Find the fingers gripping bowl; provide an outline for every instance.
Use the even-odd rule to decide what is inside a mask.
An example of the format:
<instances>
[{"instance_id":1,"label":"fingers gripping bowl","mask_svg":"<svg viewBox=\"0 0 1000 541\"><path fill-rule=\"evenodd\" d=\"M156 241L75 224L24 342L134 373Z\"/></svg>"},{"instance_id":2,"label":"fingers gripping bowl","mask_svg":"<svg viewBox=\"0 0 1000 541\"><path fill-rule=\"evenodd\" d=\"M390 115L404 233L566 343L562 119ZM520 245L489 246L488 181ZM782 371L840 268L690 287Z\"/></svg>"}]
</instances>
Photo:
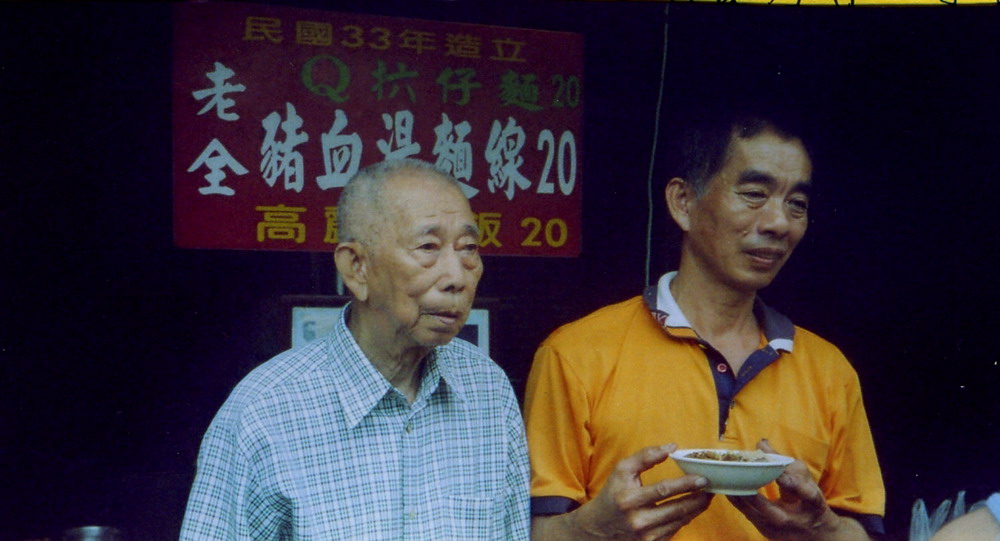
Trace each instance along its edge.
<instances>
[{"instance_id":1,"label":"fingers gripping bowl","mask_svg":"<svg viewBox=\"0 0 1000 541\"><path fill-rule=\"evenodd\" d=\"M742 451L711 449L686 449L676 451L670 455L685 474L694 474L704 476L709 483L705 491L728 495L752 495L757 494L758 489L776 479L794 459L786 456L758 451Z\"/></svg>"}]
</instances>

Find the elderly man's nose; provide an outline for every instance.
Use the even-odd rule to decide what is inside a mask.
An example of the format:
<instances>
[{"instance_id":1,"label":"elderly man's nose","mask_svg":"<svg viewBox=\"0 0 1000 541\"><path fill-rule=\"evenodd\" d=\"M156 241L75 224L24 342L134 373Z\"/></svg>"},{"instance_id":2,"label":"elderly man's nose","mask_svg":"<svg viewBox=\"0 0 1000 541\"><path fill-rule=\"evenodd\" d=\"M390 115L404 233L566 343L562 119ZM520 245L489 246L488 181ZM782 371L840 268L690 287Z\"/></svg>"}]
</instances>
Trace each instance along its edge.
<instances>
[{"instance_id":1,"label":"elderly man's nose","mask_svg":"<svg viewBox=\"0 0 1000 541\"><path fill-rule=\"evenodd\" d=\"M462 258L462 254L453 249L448 249L443 252L438 263L441 272L440 285L443 290L457 292L464 290L469 284L469 282L472 278L471 273Z\"/></svg>"}]
</instances>

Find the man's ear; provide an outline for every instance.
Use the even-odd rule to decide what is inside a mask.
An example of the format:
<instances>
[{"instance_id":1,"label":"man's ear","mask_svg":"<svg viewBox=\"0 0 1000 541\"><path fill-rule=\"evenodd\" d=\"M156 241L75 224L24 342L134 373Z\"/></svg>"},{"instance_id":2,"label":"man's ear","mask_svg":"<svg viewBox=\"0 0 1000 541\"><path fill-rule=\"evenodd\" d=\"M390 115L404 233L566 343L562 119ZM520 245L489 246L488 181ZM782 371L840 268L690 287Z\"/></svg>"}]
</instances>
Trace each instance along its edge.
<instances>
[{"instance_id":1,"label":"man's ear","mask_svg":"<svg viewBox=\"0 0 1000 541\"><path fill-rule=\"evenodd\" d=\"M368 279L367 275L369 270L368 254L364 246L358 242L351 241L338 243L334 253L335 265L343 280L345 285L352 293L357 300L363 302L367 300L368 294Z\"/></svg>"},{"instance_id":2,"label":"man's ear","mask_svg":"<svg viewBox=\"0 0 1000 541\"><path fill-rule=\"evenodd\" d=\"M665 198L667 207L674 221L683 232L688 232L690 225L690 216L692 205L695 203L696 195L691 185L681 178L675 176L668 183L665 189Z\"/></svg>"}]
</instances>

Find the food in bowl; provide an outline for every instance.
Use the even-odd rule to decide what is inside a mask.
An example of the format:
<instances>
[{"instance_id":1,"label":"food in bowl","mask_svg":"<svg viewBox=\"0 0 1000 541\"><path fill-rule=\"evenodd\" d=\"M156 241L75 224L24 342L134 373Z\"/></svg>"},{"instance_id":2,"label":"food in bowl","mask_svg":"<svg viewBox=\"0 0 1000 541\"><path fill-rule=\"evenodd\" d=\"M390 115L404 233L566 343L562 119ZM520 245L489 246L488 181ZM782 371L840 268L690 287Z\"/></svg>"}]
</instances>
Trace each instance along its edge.
<instances>
[{"instance_id":1,"label":"food in bowl","mask_svg":"<svg viewBox=\"0 0 1000 541\"><path fill-rule=\"evenodd\" d=\"M723 461L724 462L766 462L768 459L766 453L760 450L748 451L720 450L709 450L699 450L685 455L689 458Z\"/></svg>"},{"instance_id":2,"label":"food in bowl","mask_svg":"<svg viewBox=\"0 0 1000 541\"><path fill-rule=\"evenodd\" d=\"M794 459L786 456L764 452L759 450L750 451L715 449L687 449L676 451L670 455L684 473L701 475L709 481L706 491L725 495L752 495L757 494L758 489L775 480Z\"/></svg>"}]
</instances>

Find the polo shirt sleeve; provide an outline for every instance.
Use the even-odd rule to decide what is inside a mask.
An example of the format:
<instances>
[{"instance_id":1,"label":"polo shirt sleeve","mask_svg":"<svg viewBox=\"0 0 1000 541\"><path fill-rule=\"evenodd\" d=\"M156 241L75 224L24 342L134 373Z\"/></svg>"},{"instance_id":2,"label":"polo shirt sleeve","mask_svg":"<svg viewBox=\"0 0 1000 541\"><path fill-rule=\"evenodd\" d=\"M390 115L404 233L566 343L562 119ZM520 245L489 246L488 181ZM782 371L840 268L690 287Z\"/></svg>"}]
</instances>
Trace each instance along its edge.
<instances>
[{"instance_id":1,"label":"polo shirt sleeve","mask_svg":"<svg viewBox=\"0 0 1000 541\"><path fill-rule=\"evenodd\" d=\"M858 520L868 531L878 533L883 530L882 522L885 506L885 490L872 436L862 398L858 376L851 370L851 376L844 385L842 407L835 411L833 422L839 428L833 432L828 467L819 482L830 507Z\"/></svg>"},{"instance_id":2,"label":"polo shirt sleeve","mask_svg":"<svg viewBox=\"0 0 1000 541\"><path fill-rule=\"evenodd\" d=\"M579 378L551 342L547 340L537 351L527 380L525 400L525 415L531 470L531 511L533 515L548 515L568 512L587 500L587 485L590 474L588 467L593 450L587 428L590 421L590 407L586 389Z\"/></svg>"}]
</instances>

